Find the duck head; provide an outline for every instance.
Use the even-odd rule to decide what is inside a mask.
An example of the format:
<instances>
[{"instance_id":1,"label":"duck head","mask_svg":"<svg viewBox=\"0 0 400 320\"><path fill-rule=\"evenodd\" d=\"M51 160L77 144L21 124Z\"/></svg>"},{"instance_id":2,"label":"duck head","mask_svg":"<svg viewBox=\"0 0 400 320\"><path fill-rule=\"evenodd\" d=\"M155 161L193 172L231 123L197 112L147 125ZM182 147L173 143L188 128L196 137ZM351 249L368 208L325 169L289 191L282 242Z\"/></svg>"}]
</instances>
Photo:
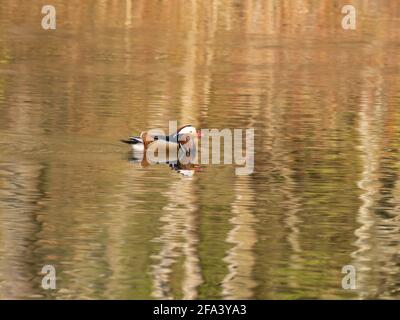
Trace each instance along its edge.
<instances>
[{"instance_id":1,"label":"duck head","mask_svg":"<svg viewBox=\"0 0 400 320\"><path fill-rule=\"evenodd\" d=\"M197 130L194 126L190 125L185 125L177 130L177 131L173 136L177 137L175 136L185 135L198 137L198 138L202 136L200 131L197 131Z\"/></svg>"}]
</instances>

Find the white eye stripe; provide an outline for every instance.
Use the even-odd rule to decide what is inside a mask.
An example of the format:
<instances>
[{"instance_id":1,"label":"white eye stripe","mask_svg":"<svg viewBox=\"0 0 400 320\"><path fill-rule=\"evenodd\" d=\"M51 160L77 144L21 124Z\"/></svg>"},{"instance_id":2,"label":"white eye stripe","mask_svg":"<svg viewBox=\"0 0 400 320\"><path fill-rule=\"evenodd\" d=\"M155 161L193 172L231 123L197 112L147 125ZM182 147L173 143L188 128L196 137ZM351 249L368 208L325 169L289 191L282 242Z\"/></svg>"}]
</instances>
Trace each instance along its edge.
<instances>
[{"instance_id":1,"label":"white eye stripe","mask_svg":"<svg viewBox=\"0 0 400 320\"><path fill-rule=\"evenodd\" d=\"M182 128L179 132L179 134L196 134L197 131L196 128L195 128L191 126L189 126Z\"/></svg>"}]
</instances>

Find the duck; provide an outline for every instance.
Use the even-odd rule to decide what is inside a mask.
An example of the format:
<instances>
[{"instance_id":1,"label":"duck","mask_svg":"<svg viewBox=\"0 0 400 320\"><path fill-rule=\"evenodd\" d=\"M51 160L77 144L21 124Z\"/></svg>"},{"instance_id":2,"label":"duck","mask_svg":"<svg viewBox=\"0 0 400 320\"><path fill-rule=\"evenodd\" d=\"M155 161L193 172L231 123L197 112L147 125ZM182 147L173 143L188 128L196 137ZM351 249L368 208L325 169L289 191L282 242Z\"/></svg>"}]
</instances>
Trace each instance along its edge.
<instances>
[{"instance_id":1,"label":"duck","mask_svg":"<svg viewBox=\"0 0 400 320\"><path fill-rule=\"evenodd\" d=\"M140 163L141 167L145 167L156 164L164 164L169 165L169 167L184 176L190 177L196 172L203 171L198 165L193 165L193 161L196 156L196 143L194 143L194 138L203 136L193 125L185 125L169 136L157 134L153 132L143 132L138 136L132 136L125 140L121 140L121 142L131 145L133 150L132 157L130 160L131 163ZM158 152L161 148L167 152L164 153ZM157 155L156 159L150 155L158 154Z\"/></svg>"},{"instance_id":2,"label":"duck","mask_svg":"<svg viewBox=\"0 0 400 320\"><path fill-rule=\"evenodd\" d=\"M171 149L177 149L183 146L191 140L190 136L195 137L201 137L201 135L193 125L185 125L177 130L176 132L168 136L164 135L160 135L144 131L138 136L131 136L126 140L119 140L122 142L131 145L133 151L141 153L148 149L158 148L164 144L167 149L167 151L171 151Z\"/></svg>"}]
</instances>

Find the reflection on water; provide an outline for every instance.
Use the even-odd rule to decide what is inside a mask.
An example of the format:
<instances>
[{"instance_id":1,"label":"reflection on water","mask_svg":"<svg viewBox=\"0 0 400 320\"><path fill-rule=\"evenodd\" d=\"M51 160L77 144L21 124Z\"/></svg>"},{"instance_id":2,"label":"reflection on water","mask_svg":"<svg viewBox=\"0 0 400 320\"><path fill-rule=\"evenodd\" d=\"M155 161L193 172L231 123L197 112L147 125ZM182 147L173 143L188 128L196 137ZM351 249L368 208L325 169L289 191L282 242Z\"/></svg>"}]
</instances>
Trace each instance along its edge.
<instances>
[{"instance_id":1,"label":"reflection on water","mask_svg":"<svg viewBox=\"0 0 400 320\"><path fill-rule=\"evenodd\" d=\"M247 177L242 177L242 186L239 179L234 190L235 192L235 200L232 204L232 212L233 216L230 220L232 228L227 235L226 242L234 245L228 252L224 260L227 263L229 272L224 279L222 284L223 292L223 296L229 299L247 299L252 298L252 290L256 285L252 275L252 271L255 260L254 253L252 249L257 239L255 231L253 226L256 220L251 210L254 200L253 193Z\"/></svg>"},{"instance_id":2,"label":"reflection on water","mask_svg":"<svg viewBox=\"0 0 400 320\"><path fill-rule=\"evenodd\" d=\"M163 215L159 218L163 224L160 231L160 235L156 237L155 241L161 243L161 250L152 258L157 261L153 266L154 282L154 288L153 297L163 299L172 298L195 299L198 297L197 288L202 282L201 273L197 251L198 233L196 223L197 210L195 205L196 201L196 196L192 189L196 187L191 179L184 179L171 184L170 189L164 193L165 197L169 200L167 205L162 209ZM181 282L181 290L174 290L174 277Z\"/></svg>"},{"instance_id":3,"label":"reflection on water","mask_svg":"<svg viewBox=\"0 0 400 320\"><path fill-rule=\"evenodd\" d=\"M177 1L127 0L121 3L105 0L92 5L88 2L54 0L58 18L56 31L41 30L41 4L4 0L0 12L0 298L181 298L185 299L208 298L400 298L399 256L400 198L399 165L400 131L399 58L400 32L398 26L400 4L396 1L375 2L353 1L357 9L357 31L341 30L341 5L328 1L282 1L256 0L243 1L215 0L206 5L199 1ZM253 175L237 176L233 165L209 165L199 174L178 174L166 165L127 161L127 147L118 139L152 128L167 128L169 119L201 128L255 128L255 166ZM46 291L41 288L41 268L46 264L55 265L57 273L57 291ZM341 268L349 263L357 268L357 291L341 289Z\"/></svg>"},{"instance_id":4,"label":"reflection on water","mask_svg":"<svg viewBox=\"0 0 400 320\"><path fill-rule=\"evenodd\" d=\"M359 113L360 148L363 169L361 178L358 183L358 187L363 191L360 197L362 201L357 219L360 225L355 232L357 239L355 243L359 249L352 253L357 270L361 271L358 278L359 294L362 299L370 297L377 298L381 297L386 298L396 294L399 290L398 286L399 282L396 278L398 265L398 249L396 245L399 229L398 221L392 219L399 214L392 206L397 204L393 200L392 189L386 185L390 168L385 168L386 176L382 177L381 171L382 159L382 153L387 153L383 150L385 143L381 133L385 126L384 118L388 108L384 103L383 88L383 78L371 70L371 74L366 73L366 79L369 75L375 79L373 85L365 85L360 101L361 107ZM383 285L376 273L382 273L386 274ZM372 288L367 291L368 286Z\"/></svg>"}]
</instances>

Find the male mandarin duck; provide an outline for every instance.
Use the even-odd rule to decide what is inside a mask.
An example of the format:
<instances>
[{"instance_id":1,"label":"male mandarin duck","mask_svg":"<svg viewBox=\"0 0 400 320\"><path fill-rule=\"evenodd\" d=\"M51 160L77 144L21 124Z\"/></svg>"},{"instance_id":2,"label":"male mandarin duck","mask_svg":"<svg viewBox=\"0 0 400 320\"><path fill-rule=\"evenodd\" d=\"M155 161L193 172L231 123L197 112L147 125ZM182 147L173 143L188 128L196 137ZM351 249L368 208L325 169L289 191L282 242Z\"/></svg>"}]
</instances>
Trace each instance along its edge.
<instances>
[{"instance_id":1,"label":"male mandarin duck","mask_svg":"<svg viewBox=\"0 0 400 320\"><path fill-rule=\"evenodd\" d=\"M132 136L127 140L120 140L123 142L131 145L133 150L133 161L141 163L142 167L158 163L170 164L171 168L178 170L184 170L189 168L182 167L183 163L191 164L196 154L196 145L193 140L197 137L201 137L201 135L193 125L187 125L178 129L175 133L168 136L158 134L154 132L143 132L138 136Z\"/></svg>"}]
</instances>

